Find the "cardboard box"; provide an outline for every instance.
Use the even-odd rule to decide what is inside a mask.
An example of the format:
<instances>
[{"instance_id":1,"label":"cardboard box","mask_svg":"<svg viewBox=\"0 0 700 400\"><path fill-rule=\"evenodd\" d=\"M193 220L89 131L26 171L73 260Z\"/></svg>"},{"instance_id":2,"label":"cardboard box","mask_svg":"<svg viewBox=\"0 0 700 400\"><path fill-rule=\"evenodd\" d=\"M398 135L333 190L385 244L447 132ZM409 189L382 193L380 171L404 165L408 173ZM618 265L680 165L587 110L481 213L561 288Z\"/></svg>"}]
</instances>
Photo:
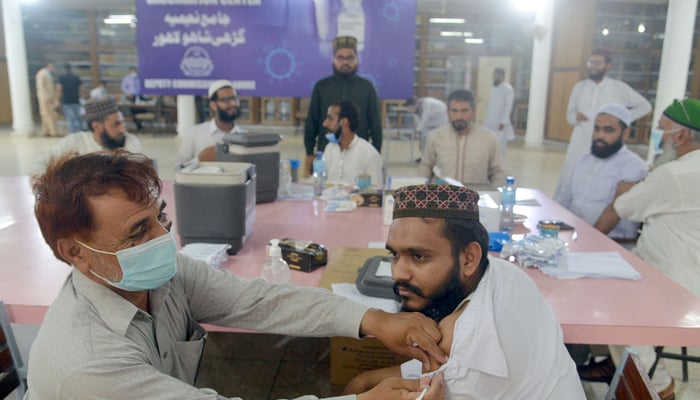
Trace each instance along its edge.
<instances>
[{"instance_id":1,"label":"cardboard box","mask_svg":"<svg viewBox=\"0 0 700 400\"><path fill-rule=\"evenodd\" d=\"M341 337L331 337L330 362L331 382L336 385L345 385L355 376L364 371L396 365L408 361L405 357L392 353L379 340L372 338L368 338L360 340ZM378 255L387 255L387 251L382 249L350 248L341 248L333 250L328 265L319 285L330 290L332 283L354 283L359 269L368 258Z\"/></svg>"},{"instance_id":2,"label":"cardboard box","mask_svg":"<svg viewBox=\"0 0 700 400\"><path fill-rule=\"evenodd\" d=\"M309 241L303 241L287 238L280 240L280 246L282 253L282 257L288 264L290 268L304 272L310 272L322 266L326 265L327 261L327 251L325 247L319 244L313 243Z\"/></svg>"},{"instance_id":3,"label":"cardboard box","mask_svg":"<svg viewBox=\"0 0 700 400\"><path fill-rule=\"evenodd\" d=\"M335 385L345 385L354 377L360 373L369 370L399 365L408 360L406 357L400 356L389 351L378 339L370 338L360 340L342 337L332 337L330 344L330 365L331 383Z\"/></svg>"}]
</instances>

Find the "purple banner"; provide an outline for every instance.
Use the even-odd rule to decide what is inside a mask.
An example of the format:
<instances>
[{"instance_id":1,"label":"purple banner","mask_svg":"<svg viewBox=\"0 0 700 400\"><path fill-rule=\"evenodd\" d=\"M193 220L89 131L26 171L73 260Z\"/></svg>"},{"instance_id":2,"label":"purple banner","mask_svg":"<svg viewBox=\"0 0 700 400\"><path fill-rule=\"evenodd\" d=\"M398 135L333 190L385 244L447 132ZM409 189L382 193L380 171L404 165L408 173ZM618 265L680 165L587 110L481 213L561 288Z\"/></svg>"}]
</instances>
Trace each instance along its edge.
<instances>
[{"instance_id":1,"label":"purple banner","mask_svg":"<svg viewBox=\"0 0 700 400\"><path fill-rule=\"evenodd\" d=\"M205 95L210 82L217 79L231 79L242 96L273 97L309 97L316 81L332 73L332 39L339 35L356 36L359 42L359 74L375 83L380 97L402 99L412 95L415 40L416 0L136 0L137 34L140 79L144 93L161 95L194 94Z\"/></svg>"}]
</instances>

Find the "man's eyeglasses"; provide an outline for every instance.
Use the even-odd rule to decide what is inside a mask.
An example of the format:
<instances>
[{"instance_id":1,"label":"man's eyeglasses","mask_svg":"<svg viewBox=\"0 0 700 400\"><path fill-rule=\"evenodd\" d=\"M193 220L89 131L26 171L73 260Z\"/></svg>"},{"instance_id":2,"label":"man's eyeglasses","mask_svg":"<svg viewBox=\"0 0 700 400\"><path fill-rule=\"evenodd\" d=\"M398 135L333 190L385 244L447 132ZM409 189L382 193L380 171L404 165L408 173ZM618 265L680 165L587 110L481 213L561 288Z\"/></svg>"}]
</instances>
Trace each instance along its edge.
<instances>
[{"instance_id":1,"label":"man's eyeglasses","mask_svg":"<svg viewBox=\"0 0 700 400\"><path fill-rule=\"evenodd\" d=\"M596 60L591 60L587 61L587 67L596 66L604 66L605 64L605 62L604 61Z\"/></svg>"},{"instance_id":2,"label":"man's eyeglasses","mask_svg":"<svg viewBox=\"0 0 700 400\"><path fill-rule=\"evenodd\" d=\"M348 61L346 62L352 62L356 61L356 56L352 55L348 56L344 56L338 55L333 58L337 61L340 62Z\"/></svg>"},{"instance_id":3,"label":"man's eyeglasses","mask_svg":"<svg viewBox=\"0 0 700 400\"><path fill-rule=\"evenodd\" d=\"M238 97L236 96L228 96L230 97L225 97L217 98L216 100L217 102L226 103L234 103L238 101Z\"/></svg>"}]
</instances>

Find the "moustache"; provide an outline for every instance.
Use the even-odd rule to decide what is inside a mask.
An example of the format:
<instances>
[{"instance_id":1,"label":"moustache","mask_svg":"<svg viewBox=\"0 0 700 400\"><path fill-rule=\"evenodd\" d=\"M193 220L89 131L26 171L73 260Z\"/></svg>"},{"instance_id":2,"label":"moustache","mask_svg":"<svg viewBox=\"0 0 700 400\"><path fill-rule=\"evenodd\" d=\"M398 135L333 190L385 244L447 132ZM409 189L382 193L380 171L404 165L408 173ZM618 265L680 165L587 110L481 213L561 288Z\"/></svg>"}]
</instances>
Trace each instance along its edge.
<instances>
[{"instance_id":1,"label":"moustache","mask_svg":"<svg viewBox=\"0 0 700 400\"><path fill-rule=\"evenodd\" d=\"M598 139L599 140L594 140L593 144L600 147L604 147L608 146L608 143L602 140Z\"/></svg>"},{"instance_id":2,"label":"moustache","mask_svg":"<svg viewBox=\"0 0 700 400\"><path fill-rule=\"evenodd\" d=\"M398 292L400 288L402 288L419 296L423 298L425 298L425 296L421 289L408 283L404 282L395 282L393 286L393 290L396 295L400 296Z\"/></svg>"}]
</instances>

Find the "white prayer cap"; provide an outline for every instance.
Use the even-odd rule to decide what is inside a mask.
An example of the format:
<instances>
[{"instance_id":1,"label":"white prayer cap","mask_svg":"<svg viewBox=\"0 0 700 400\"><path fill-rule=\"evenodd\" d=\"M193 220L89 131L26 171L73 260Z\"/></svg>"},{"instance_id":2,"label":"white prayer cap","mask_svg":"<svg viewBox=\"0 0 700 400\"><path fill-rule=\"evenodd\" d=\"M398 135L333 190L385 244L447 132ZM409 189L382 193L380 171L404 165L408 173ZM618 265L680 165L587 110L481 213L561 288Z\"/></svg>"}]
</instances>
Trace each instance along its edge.
<instances>
[{"instance_id":1,"label":"white prayer cap","mask_svg":"<svg viewBox=\"0 0 700 400\"><path fill-rule=\"evenodd\" d=\"M624 106L618 103L608 103L600 108L597 114L601 114L602 113L611 115L616 117L622 122L629 127L633 121L630 113L628 109Z\"/></svg>"},{"instance_id":2,"label":"white prayer cap","mask_svg":"<svg viewBox=\"0 0 700 400\"><path fill-rule=\"evenodd\" d=\"M213 82L212 82L208 90L208 97L211 98L218 90L226 87L230 87L233 88L233 85L231 81L227 80L217 80Z\"/></svg>"}]
</instances>

